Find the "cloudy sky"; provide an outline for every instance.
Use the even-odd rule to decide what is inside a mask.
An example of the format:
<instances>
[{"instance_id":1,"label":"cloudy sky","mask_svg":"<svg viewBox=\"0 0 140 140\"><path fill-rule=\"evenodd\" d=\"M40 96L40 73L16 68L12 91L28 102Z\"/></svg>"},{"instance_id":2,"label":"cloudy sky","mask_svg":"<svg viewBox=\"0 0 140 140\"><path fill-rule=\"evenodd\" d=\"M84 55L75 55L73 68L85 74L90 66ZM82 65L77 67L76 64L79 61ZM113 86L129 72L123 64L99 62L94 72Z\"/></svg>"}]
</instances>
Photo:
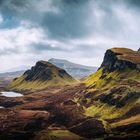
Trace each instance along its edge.
<instances>
[{"instance_id":1,"label":"cloudy sky","mask_svg":"<svg viewBox=\"0 0 140 140\"><path fill-rule=\"evenodd\" d=\"M114 47L128 47L132 49L137 50L140 46L140 0L0 0L0 72L5 71L13 70L16 68L22 69L24 67L33 65L36 61L41 60L47 60L50 58L60 58L69 60L77 63L94 66L99 66L101 63L106 49Z\"/></svg>"}]
</instances>

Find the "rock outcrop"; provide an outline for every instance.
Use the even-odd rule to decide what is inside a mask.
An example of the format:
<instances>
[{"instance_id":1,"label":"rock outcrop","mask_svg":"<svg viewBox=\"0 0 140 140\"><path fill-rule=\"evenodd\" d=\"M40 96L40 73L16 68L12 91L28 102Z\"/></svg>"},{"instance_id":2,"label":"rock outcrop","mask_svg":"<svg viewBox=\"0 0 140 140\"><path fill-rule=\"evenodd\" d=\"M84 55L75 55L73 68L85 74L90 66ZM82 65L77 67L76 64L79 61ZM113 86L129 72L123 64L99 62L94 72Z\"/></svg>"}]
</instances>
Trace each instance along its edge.
<instances>
[{"instance_id":1,"label":"rock outcrop","mask_svg":"<svg viewBox=\"0 0 140 140\"><path fill-rule=\"evenodd\" d=\"M91 75L85 79L85 82L88 87L87 86L87 91L92 94L89 96L83 96L86 98L82 98L78 99L87 107L85 113L87 116L100 118L102 120L105 127L107 133L111 133L114 134L110 136L106 139L135 139L140 138L140 135L136 135L139 133L140 121L140 115L138 110L140 110L140 52L125 48L114 48L106 51L102 65L100 67L97 72ZM98 91L97 93L94 91Z\"/></svg>"},{"instance_id":2,"label":"rock outcrop","mask_svg":"<svg viewBox=\"0 0 140 140\"><path fill-rule=\"evenodd\" d=\"M104 60L100 68L104 68L106 70L111 71L109 72L116 70L122 70L126 68L135 69L136 69L136 68L140 70L139 64L140 66L140 53L138 51L134 51L130 49L124 48L112 48L114 49L110 49L106 51L105 55Z\"/></svg>"},{"instance_id":3,"label":"rock outcrop","mask_svg":"<svg viewBox=\"0 0 140 140\"><path fill-rule=\"evenodd\" d=\"M43 80L41 81L51 80L55 77L59 76L59 77L63 78L67 77L71 79L73 79L65 70L61 69L50 63L46 61L41 61L37 62L35 66L30 69L32 70L29 70L24 73L25 77L25 80L28 81Z\"/></svg>"},{"instance_id":4,"label":"rock outcrop","mask_svg":"<svg viewBox=\"0 0 140 140\"><path fill-rule=\"evenodd\" d=\"M37 62L35 66L34 66L29 70L26 71L23 75L19 77L14 79L12 83L10 84L8 88L10 89L21 90L25 90L27 89L32 90L37 89L41 89L45 88L49 86L53 86L69 84L76 82L77 81L64 70L46 61L40 61L38 62Z\"/></svg>"}]
</instances>

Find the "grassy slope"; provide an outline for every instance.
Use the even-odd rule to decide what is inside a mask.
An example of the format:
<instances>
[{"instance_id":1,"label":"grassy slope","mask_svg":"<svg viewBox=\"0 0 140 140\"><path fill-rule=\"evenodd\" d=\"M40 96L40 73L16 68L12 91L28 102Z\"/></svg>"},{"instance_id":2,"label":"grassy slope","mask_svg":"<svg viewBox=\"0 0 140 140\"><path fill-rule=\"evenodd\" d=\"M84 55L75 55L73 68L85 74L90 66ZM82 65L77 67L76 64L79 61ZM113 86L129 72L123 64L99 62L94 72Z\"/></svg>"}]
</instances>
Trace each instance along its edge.
<instances>
[{"instance_id":1,"label":"grassy slope","mask_svg":"<svg viewBox=\"0 0 140 140\"><path fill-rule=\"evenodd\" d=\"M127 69L127 67L125 70L121 71L115 71L108 73L105 74L107 75L103 78L100 77L103 75L103 70L102 68L100 69L95 73L91 75L86 79L85 79L84 83L85 82L87 86L99 89L106 90L104 91L108 90L114 86L118 85L119 83L120 82L124 82L122 81L129 80L139 82L140 82L140 72L136 70Z\"/></svg>"},{"instance_id":2,"label":"grassy slope","mask_svg":"<svg viewBox=\"0 0 140 140\"><path fill-rule=\"evenodd\" d=\"M77 81L69 75L66 73L65 72L63 76L60 76L60 71L61 69L53 65L52 64L45 61L42 61L38 62L42 64L47 66L44 66L44 69L40 70L37 71L39 72L36 72L32 80L25 80L28 75L26 74L23 75L17 78L11 82L9 86L8 85L8 89L13 90L35 90L44 89L49 86L65 85L68 84L76 83ZM43 77L45 77L44 73L47 72L48 68L49 67L50 72L51 70L51 76L50 74L51 79L45 80L43 80ZM36 65L35 67L37 67Z\"/></svg>"},{"instance_id":3,"label":"grassy slope","mask_svg":"<svg viewBox=\"0 0 140 140\"><path fill-rule=\"evenodd\" d=\"M136 97L138 98L133 98L127 101L124 106L120 107L120 108L101 101L100 99L96 100L94 99L97 98L103 95L105 96L110 94L111 90L118 88L124 87L126 89L123 91L118 91L118 93L114 93L112 98L115 99L117 99L118 102L129 96L129 93L134 92L140 93L140 72L136 70L131 70L127 68L124 70L120 72L121 71L114 71L110 73L106 73L104 77L102 77L103 73L103 69L101 67L96 73L91 75L86 79L85 78L85 82L87 86L89 91L91 91L97 89L101 92L100 93L92 97L94 98L87 99L89 104L91 104L87 107L84 107L85 113L86 116L97 117L98 117L102 120L118 118L121 117L127 113L128 111L136 106L140 105L140 96ZM111 125L110 127L115 127L120 126L124 124L125 125L126 124L125 122L129 123L140 122L139 115L135 116L130 117L132 118L127 118L126 120L122 120ZM95 100L94 103L95 104L89 103L93 100Z\"/></svg>"},{"instance_id":4,"label":"grassy slope","mask_svg":"<svg viewBox=\"0 0 140 140\"><path fill-rule=\"evenodd\" d=\"M63 130L59 129L61 130L50 130L46 132L47 131L41 132L37 138L39 140L82 140L82 138L75 134L67 130Z\"/></svg>"},{"instance_id":5,"label":"grassy slope","mask_svg":"<svg viewBox=\"0 0 140 140\"><path fill-rule=\"evenodd\" d=\"M26 77L22 76L18 78L11 83L8 87L8 89L24 90L35 90L44 89L49 86L53 86L62 85L74 83L77 81L73 79L68 77L63 78L59 77L54 77L53 79L49 81L50 80L46 81L37 80L33 81L25 81L25 78Z\"/></svg>"}]
</instances>

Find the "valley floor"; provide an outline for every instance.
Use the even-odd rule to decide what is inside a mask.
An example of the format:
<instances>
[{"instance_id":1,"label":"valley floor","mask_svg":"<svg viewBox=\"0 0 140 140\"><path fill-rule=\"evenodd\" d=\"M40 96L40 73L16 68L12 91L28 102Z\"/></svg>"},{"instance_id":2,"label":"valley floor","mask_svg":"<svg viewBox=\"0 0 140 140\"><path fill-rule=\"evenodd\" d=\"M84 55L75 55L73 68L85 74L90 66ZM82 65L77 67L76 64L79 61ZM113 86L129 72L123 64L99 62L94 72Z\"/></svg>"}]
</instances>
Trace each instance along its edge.
<instances>
[{"instance_id":1,"label":"valley floor","mask_svg":"<svg viewBox=\"0 0 140 140\"><path fill-rule=\"evenodd\" d=\"M23 93L25 95L22 97L18 97L12 98L8 97L0 96L0 105L6 108L0 108L0 140L12 140L16 139L25 140L31 139L36 140L69 140L108 139L119 139L140 139L140 106L139 104L121 116L118 116L118 113L112 106L111 104L102 102L102 106L99 100L102 100L93 97L100 93L99 91L94 89L90 90L88 87L81 83L81 84L68 85L62 86L50 87L44 90L33 92L27 91ZM99 115L105 111L109 111L105 113L109 116ZM112 115L117 113L114 118Z\"/></svg>"}]
</instances>

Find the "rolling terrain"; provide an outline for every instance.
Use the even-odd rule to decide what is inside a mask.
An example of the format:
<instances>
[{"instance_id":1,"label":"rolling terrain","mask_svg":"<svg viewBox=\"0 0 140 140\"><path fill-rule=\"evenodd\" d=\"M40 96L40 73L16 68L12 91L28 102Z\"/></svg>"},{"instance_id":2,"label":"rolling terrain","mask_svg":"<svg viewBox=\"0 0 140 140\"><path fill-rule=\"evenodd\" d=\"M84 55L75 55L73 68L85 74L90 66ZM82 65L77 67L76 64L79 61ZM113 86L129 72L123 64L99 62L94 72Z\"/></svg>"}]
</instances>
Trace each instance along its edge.
<instances>
[{"instance_id":1,"label":"rolling terrain","mask_svg":"<svg viewBox=\"0 0 140 140\"><path fill-rule=\"evenodd\" d=\"M12 98L0 96L0 106L6 107L1 109L0 120L0 139L5 140L5 139L12 140L10 139L35 140L91 140L95 139L116 140L140 139L140 52L125 48L113 48L106 51L103 62L97 71L89 76L80 83L76 83L74 79L65 72L65 78L59 78L60 74L58 72L60 69L49 63L42 61L30 70L25 72L22 78L24 77L23 81L19 82L21 77L14 80L7 89L15 89L19 91L24 88L29 90L24 91L24 96L16 98ZM37 80L41 81L51 79L55 77L55 76L57 70L57 79L61 83L70 81L70 84L57 84L53 87L43 83L43 88L38 88L38 84L32 85L26 84L29 82L33 82ZM46 65L50 67L53 74L48 73L47 77L43 74L44 69L46 73Z\"/></svg>"}]
</instances>

